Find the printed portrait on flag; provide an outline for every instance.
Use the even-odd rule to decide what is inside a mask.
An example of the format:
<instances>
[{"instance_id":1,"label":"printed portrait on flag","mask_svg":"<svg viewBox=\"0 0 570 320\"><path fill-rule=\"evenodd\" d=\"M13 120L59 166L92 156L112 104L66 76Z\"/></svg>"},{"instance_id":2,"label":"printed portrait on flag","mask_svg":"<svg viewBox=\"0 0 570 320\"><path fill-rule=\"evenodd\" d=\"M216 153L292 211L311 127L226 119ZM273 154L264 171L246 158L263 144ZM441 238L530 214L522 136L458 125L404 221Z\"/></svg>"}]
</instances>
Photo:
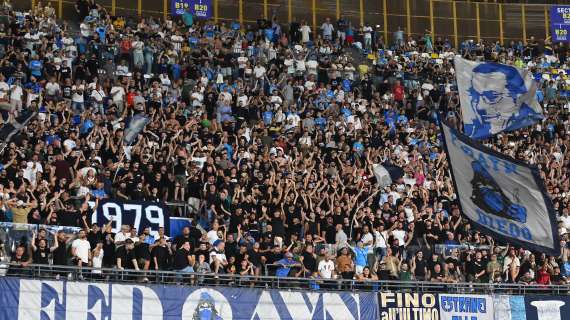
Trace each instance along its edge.
<instances>
[{"instance_id":1,"label":"printed portrait on flag","mask_svg":"<svg viewBox=\"0 0 570 320\"><path fill-rule=\"evenodd\" d=\"M473 223L477 228L497 239L513 244L523 246L529 249L558 255L560 246L557 228L557 222L551 202L546 193L537 168L529 166L521 162L496 152L461 134L442 122L442 129L453 180L455 185L462 211Z\"/></svg>"},{"instance_id":2,"label":"printed portrait on flag","mask_svg":"<svg viewBox=\"0 0 570 320\"><path fill-rule=\"evenodd\" d=\"M460 57L455 57L455 63L458 87L460 98L465 134L474 139L483 139L504 131L511 131L531 125L542 119L542 109L536 99L536 87L529 72L520 70L513 66L490 62L475 62L466 60Z\"/></svg>"}]
</instances>

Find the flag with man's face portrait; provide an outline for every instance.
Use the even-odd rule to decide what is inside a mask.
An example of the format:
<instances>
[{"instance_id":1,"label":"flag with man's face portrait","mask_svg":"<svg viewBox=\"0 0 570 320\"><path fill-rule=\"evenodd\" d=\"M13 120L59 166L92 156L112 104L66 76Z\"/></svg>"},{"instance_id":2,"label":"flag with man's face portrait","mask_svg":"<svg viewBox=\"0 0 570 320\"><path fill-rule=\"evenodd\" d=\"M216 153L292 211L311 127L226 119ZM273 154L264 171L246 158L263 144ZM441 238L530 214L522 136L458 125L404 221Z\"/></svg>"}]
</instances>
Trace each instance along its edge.
<instances>
[{"instance_id":1,"label":"flag with man's face portrait","mask_svg":"<svg viewBox=\"0 0 570 320\"><path fill-rule=\"evenodd\" d=\"M536 84L528 70L519 69L513 66L491 62L476 62L467 60L457 56L454 60L457 83L460 99L465 134L474 139L484 139L504 131L511 131L532 125L543 118L543 111L536 98Z\"/></svg>"}]
</instances>

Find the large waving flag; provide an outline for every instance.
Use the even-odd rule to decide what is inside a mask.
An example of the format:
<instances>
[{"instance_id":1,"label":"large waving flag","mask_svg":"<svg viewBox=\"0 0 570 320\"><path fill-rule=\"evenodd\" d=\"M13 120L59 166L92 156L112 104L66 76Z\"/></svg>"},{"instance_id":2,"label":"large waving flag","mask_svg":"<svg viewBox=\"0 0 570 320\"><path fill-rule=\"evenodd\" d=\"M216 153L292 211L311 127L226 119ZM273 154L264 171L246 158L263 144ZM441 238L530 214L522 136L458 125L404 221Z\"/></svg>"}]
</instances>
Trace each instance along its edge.
<instances>
[{"instance_id":1,"label":"large waving flag","mask_svg":"<svg viewBox=\"0 0 570 320\"><path fill-rule=\"evenodd\" d=\"M543 111L536 98L536 85L529 71L519 69L513 66L490 62L477 62L466 60L456 55L454 60L465 134L474 139L484 139L504 131L510 131L529 126L543 119Z\"/></svg>"},{"instance_id":2,"label":"large waving flag","mask_svg":"<svg viewBox=\"0 0 570 320\"><path fill-rule=\"evenodd\" d=\"M451 169L451 173L462 212L470 219L477 228L499 240L509 243L526 247L532 250L539 251L558 256L560 251L560 246L556 215L537 168L508 157L478 143L461 134L446 124L442 123L443 140Z\"/></svg>"}]
</instances>

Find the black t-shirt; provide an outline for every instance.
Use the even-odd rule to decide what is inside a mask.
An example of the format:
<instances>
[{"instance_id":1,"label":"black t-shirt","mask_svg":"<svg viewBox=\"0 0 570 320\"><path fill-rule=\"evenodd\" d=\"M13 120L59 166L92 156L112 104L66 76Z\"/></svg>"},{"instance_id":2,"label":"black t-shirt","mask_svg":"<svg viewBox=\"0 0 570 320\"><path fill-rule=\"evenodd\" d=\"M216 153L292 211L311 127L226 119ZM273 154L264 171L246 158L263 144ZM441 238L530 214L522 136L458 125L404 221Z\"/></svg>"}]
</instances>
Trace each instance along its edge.
<instances>
[{"instance_id":1,"label":"black t-shirt","mask_svg":"<svg viewBox=\"0 0 570 320\"><path fill-rule=\"evenodd\" d=\"M194 244L192 239L189 234L188 236L182 235L178 235L174 240L174 244L175 244L177 249L181 248L184 244L185 242L189 242L191 245L195 245Z\"/></svg>"},{"instance_id":2,"label":"black t-shirt","mask_svg":"<svg viewBox=\"0 0 570 320\"><path fill-rule=\"evenodd\" d=\"M311 271L312 272L316 272L317 268L316 260L314 256L313 255L308 253L309 252L305 252L302 254L303 258L303 264L307 270Z\"/></svg>"},{"instance_id":3,"label":"black t-shirt","mask_svg":"<svg viewBox=\"0 0 570 320\"><path fill-rule=\"evenodd\" d=\"M37 247L37 249L33 254L32 259L33 257L33 263L36 264L49 264L49 258L50 250L47 246L43 249Z\"/></svg>"},{"instance_id":4,"label":"black t-shirt","mask_svg":"<svg viewBox=\"0 0 570 320\"><path fill-rule=\"evenodd\" d=\"M59 225L66 226L79 227L83 226L80 223L81 218L79 213L74 211L59 211L57 217L58 215L58 219Z\"/></svg>"},{"instance_id":5,"label":"black t-shirt","mask_svg":"<svg viewBox=\"0 0 570 320\"><path fill-rule=\"evenodd\" d=\"M472 260L469 264L469 266L467 272L472 275L473 275L477 274L486 269L483 261Z\"/></svg>"},{"instance_id":6,"label":"black t-shirt","mask_svg":"<svg viewBox=\"0 0 570 320\"><path fill-rule=\"evenodd\" d=\"M175 252L173 262L173 269L176 270L181 270L189 266L188 256L190 255L189 251L186 250L182 248L180 248Z\"/></svg>"},{"instance_id":7,"label":"black t-shirt","mask_svg":"<svg viewBox=\"0 0 570 320\"><path fill-rule=\"evenodd\" d=\"M137 259L143 259L150 260L150 253L149 244L147 243L142 242L138 242L135 247L135 255Z\"/></svg>"},{"instance_id":8,"label":"black t-shirt","mask_svg":"<svg viewBox=\"0 0 570 320\"><path fill-rule=\"evenodd\" d=\"M427 265L427 263L425 259L421 259L421 260L416 259L415 266L416 264L415 272L414 272L416 277L425 277L426 273L425 272Z\"/></svg>"},{"instance_id":9,"label":"black t-shirt","mask_svg":"<svg viewBox=\"0 0 570 320\"><path fill-rule=\"evenodd\" d=\"M167 248L162 246L157 246L152 249L152 257L155 258L156 256L157 263L160 270L165 270L168 268L169 264L170 256L169 252ZM153 266L154 264L154 258L153 260Z\"/></svg>"},{"instance_id":10,"label":"black t-shirt","mask_svg":"<svg viewBox=\"0 0 570 320\"><path fill-rule=\"evenodd\" d=\"M132 261L135 259L135 251L133 250L127 250L125 246L124 245L117 249L116 255L117 259L121 258L121 264L123 268L128 269L134 269L134 265Z\"/></svg>"},{"instance_id":11,"label":"black t-shirt","mask_svg":"<svg viewBox=\"0 0 570 320\"><path fill-rule=\"evenodd\" d=\"M205 257L205 260L208 264L209 262L209 251L207 250L197 250L196 249L195 254L197 260L199 256L202 255Z\"/></svg>"},{"instance_id":12,"label":"black t-shirt","mask_svg":"<svg viewBox=\"0 0 570 320\"><path fill-rule=\"evenodd\" d=\"M67 247L65 242L60 242L58 247L53 251L53 264L56 265L67 265Z\"/></svg>"},{"instance_id":13,"label":"black t-shirt","mask_svg":"<svg viewBox=\"0 0 570 320\"><path fill-rule=\"evenodd\" d=\"M103 240L104 238L103 234L100 231L96 233L92 231L90 231L87 235L87 239L89 242L91 246L91 248L95 248L98 242ZM106 250L105 253L106 255Z\"/></svg>"},{"instance_id":14,"label":"black t-shirt","mask_svg":"<svg viewBox=\"0 0 570 320\"><path fill-rule=\"evenodd\" d=\"M62 88L62 94L63 98L67 99L71 99L72 95L72 86L67 85L63 85ZM64 69L62 67L62 74L64 73Z\"/></svg>"}]
</instances>

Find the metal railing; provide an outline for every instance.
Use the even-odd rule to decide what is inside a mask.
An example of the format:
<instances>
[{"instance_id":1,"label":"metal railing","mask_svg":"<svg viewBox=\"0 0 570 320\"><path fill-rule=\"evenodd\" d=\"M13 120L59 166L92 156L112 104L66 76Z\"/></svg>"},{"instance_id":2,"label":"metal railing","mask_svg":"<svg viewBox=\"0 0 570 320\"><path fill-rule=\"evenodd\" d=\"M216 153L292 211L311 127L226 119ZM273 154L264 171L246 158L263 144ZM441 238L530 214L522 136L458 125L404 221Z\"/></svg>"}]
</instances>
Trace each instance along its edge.
<instances>
[{"instance_id":1,"label":"metal railing","mask_svg":"<svg viewBox=\"0 0 570 320\"><path fill-rule=\"evenodd\" d=\"M160 271L152 270L144 271L101 268L31 264L25 267L12 265L5 263L0 263L0 275L23 278L54 280L68 280L113 283L131 283L169 285L205 286L218 287L232 287L310 290L317 291L353 291L376 292L392 291L405 292L437 293L482 294L504 294L525 295L534 294L569 295L570 285L554 285L548 286L492 283L440 283L420 281L363 281L339 279L301 278L266 276L244 276L233 274L191 273L176 271Z\"/></svg>"}]
</instances>

